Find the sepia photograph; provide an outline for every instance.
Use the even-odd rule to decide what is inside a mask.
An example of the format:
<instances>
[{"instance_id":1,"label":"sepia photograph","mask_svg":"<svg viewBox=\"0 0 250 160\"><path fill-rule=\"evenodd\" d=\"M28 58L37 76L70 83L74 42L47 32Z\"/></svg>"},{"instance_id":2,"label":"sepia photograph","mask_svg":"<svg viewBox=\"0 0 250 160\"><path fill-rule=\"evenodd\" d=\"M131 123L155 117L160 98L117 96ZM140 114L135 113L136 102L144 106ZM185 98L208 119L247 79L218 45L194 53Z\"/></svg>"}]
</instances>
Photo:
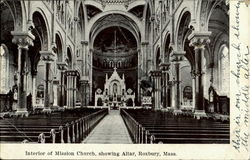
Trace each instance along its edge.
<instances>
[{"instance_id":1,"label":"sepia photograph","mask_svg":"<svg viewBox=\"0 0 250 160\"><path fill-rule=\"evenodd\" d=\"M230 51L230 0L29 0L0 0L0 7L0 150L2 145L16 145L20 147L43 143L50 145L76 144L80 148L89 144L142 144L147 147L153 144L156 148L167 143L169 147L175 144L187 145L191 144L216 145L229 145L235 143L232 148L239 149L237 144L248 143L248 134L244 133L246 140L233 141L230 132L232 120L230 116L232 109L230 104L232 93L230 86L230 75L240 78L240 72L231 71ZM78 150L72 153L65 149L51 151L51 155L58 156L92 156L109 156L129 158L125 156L140 157L149 156L166 158L177 155L173 152L149 152L142 150L135 152L114 152L112 147L109 152L85 152ZM50 155L46 152L25 150L23 156ZM240 45L231 45L240 52ZM239 26L233 25L233 29L239 32ZM244 52L249 59L249 50L247 45L248 53ZM245 6L244 2L240 2L241 6ZM245 89L249 92L249 85ZM248 118L250 112L246 111Z\"/></svg>"}]
</instances>

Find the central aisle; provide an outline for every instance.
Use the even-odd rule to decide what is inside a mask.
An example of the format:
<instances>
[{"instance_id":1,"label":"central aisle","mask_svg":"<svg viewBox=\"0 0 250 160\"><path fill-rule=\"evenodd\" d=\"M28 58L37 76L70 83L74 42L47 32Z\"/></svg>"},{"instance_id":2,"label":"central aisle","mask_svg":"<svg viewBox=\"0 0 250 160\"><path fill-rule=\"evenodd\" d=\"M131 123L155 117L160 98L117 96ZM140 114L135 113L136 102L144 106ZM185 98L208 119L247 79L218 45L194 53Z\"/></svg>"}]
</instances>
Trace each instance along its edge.
<instances>
[{"instance_id":1,"label":"central aisle","mask_svg":"<svg viewBox=\"0 0 250 160\"><path fill-rule=\"evenodd\" d=\"M89 135L83 142L83 143L102 144L130 144L133 142L132 141L129 134L124 122L120 114L119 115L119 110L110 110L109 114L99 123Z\"/></svg>"}]
</instances>

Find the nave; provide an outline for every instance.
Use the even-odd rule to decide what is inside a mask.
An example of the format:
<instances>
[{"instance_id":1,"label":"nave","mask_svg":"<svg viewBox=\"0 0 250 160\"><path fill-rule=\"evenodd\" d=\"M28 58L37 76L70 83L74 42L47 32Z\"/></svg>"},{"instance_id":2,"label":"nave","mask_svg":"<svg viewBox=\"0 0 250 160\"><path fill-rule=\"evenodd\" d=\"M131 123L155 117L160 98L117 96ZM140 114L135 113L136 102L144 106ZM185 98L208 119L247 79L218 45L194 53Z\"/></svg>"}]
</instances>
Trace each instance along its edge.
<instances>
[{"instance_id":1,"label":"nave","mask_svg":"<svg viewBox=\"0 0 250 160\"><path fill-rule=\"evenodd\" d=\"M173 143L182 144L186 143L190 144L194 143L203 144L210 144L212 143L225 144L229 143L229 123L212 119L202 119L198 120L194 119L189 115L175 115L170 112L164 112L145 109L130 109L110 110L107 108L102 109L79 109L68 111L55 112L51 115L32 115L26 118L20 119L12 119L8 118L0 120L0 137L1 143L75 143L98 144L132 144L130 143L141 144L164 143L168 144Z\"/></svg>"},{"instance_id":2,"label":"nave","mask_svg":"<svg viewBox=\"0 0 250 160\"><path fill-rule=\"evenodd\" d=\"M229 1L223 0L81 0L68 1L60 0L25 1L17 0L13 1L0 0L0 13L1 19L0 30L0 143L84 143L84 140L94 142L95 135L103 134L110 138L106 132L111 132L122 135L125 140L129 132L132 143L228 143L229 135L230 105L230 81L229 20ZM110 143L130 143L130 141L115 141L115 134L114 139L110 139ZM105 140L99 143L109 143Z\"/></svg>"}]
</instances>

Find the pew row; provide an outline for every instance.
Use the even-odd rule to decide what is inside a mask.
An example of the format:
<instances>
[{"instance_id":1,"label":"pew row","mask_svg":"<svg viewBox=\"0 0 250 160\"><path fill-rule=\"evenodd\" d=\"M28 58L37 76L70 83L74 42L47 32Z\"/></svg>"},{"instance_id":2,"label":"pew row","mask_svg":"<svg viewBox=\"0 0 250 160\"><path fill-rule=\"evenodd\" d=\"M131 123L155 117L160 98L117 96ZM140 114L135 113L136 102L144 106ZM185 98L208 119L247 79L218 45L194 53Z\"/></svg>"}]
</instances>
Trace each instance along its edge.
<instances>
[{"instance_id":1,"label":"pew row","mask_svg":"<svg viewBox=\"0 0 250 160\"><path fill-rule=\"evenodd\" d=\"M28 117L24 118L12 119L13 118L0 120L0 143L18 143L22 142L23 143L81 143L83 140L90 132L101 120L104 117L108 114L108 109L85 109L83 110L79 109L77 110L73 110L61 112L54 113L51 115L32 115Z\"/></svg>"},{"instance_id":2,"label":"pew row","mask_svg":"<svg viewBox=\"0 0 250 160\"><path fill-rule=\"evenodd\" d=\"M226 144L230 143L230 138L229 123L216 122L212 120L204 119L198 120L188 117L175 116L172 114L158 112L154 111L144 110L137 110L121 109L121 116L122 116L134 143L167 143L188 144L192 143L197 144L209 144L213 143L222 144Z\"/></svg>"}]
</instances>

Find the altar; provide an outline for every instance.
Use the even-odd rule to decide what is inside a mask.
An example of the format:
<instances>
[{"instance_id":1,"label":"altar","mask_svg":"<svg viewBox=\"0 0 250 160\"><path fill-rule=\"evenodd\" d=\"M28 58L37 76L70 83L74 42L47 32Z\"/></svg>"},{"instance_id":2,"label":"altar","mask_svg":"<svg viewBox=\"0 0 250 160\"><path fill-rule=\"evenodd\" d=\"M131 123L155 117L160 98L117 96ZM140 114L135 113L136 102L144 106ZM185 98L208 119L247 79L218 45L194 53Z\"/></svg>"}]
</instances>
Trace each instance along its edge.
<instances>
[{"instance_id":1,"label":"altar","mask_svg":"<svg viewBox=\"0 0 250 160\"><path fill-rule=\"evenodd\" d=\"M120 107L125 107L129 106L134 107L135 105L135 94L133 90L129 88L130 89L126 89L125 78L124 74L122 75L122 79L119 75L116 68L114 68L114 70L110 78L108 78L108 74L106 72L105 85L104 83L104 88L103 92L99 87L95 92L95 106L107 106L116 109Z\"/></svg>"}]
</instances>

